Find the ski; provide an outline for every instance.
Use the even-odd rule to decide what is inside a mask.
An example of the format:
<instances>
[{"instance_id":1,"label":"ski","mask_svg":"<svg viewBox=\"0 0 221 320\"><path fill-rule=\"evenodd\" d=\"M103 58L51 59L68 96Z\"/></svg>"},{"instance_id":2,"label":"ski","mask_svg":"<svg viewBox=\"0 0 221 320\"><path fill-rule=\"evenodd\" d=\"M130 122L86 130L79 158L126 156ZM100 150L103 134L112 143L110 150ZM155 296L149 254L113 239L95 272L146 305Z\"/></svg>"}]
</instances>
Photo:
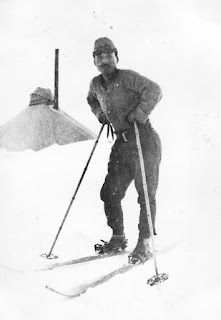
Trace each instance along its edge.
<instances>
[{"instance_id":1,"label":"ski","mask_svg":"<svg viewBox=\"0 0 221 320\"><path fill-rule=\"evenodd\" d=\"M54 263L53 263L41 268L40 267L35 269L18 269L6 266L7 265L0 264L0 268L2 268L12 272L20 273L29 272L40 272L54 270L54 269L77 264L85 263L98 260L112 257L120 255L128 254L129 252L125 250L126 251L122 251L115 253L111 254L95 255L87 256L62 262Z\"/></svg>"},{"instance_id":2,"label":"ski","mask_svg":"<svg viewBox=\"0 0 221 320\"><path fill-rule=\"evenodd\" d=\"M124 250L126 251L121 251L116 253L99 255L93 255L79 258L62 262L58 263L54 263L43 268L36 269L33 271L44 271L51 270L62 267L89 262L102 259L108 258L120 255L128 254L128 251Z\"/></svg>"}]
</instances>

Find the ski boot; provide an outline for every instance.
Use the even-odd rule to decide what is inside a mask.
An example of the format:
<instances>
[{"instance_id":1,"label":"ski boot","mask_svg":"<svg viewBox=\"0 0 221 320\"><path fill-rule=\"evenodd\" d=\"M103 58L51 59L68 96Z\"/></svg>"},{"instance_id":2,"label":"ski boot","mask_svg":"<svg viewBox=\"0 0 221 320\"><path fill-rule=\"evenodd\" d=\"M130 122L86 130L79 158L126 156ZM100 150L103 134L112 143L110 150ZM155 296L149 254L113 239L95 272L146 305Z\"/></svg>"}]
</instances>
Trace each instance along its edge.
<instances>
[{"instance_id":1,"label":"ski boot","mask_svg":"<svg viewBox=\"0 0 221 320\"><path fill-rule=\"evenodd\" d=\"M149 239L138 239L137 245L136 246L132 253L128 256L128 261L130 264L134 264L143 263L151 257L151 255L149 243Z\"/></svg>"},{"instance_id":2,"label":"ski boot","mask_svg":"<svg viewBox=\"0 0 221 320\"><path fill-rule=\"evenodd\" d=\"M125 237L125 235L112 235L112 236L109 242L102 240L103 244L95 244L94 249L95 247L95 251L98 255L109 254L116 254L116 253L124 251L124 250L127 246L127 240Z\"/></svg>"}]
</instances>

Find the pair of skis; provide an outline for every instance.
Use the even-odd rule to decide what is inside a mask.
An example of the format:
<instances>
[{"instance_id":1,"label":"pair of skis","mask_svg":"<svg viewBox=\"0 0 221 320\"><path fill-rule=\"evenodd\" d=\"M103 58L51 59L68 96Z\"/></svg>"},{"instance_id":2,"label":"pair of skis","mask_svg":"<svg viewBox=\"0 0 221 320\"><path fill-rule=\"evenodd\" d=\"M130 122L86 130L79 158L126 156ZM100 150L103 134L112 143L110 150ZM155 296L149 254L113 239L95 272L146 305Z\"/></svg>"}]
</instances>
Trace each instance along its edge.
<instances>
[{"instance_id":1,"label":"pair of skis","mask_svg":"<svg viewBox=\"0 0 221 320\"><path fill-rule=\"evenodd\" d=\"M148 258L145 262L141 262L136 264L123 263L121 266L108 273L90 281L82 284L64 292L47 285L44 287L48 290L55 293L67 298L74 298L78 297L87 292L88 289L96 287L108 281L119 274L123 274L139 266L144 264L153 258L151 253ZM113 257L117 255L123 255L128 254L127 250L116 254L109 255L91 256L81 258L67 262L60 263L56 264L52 264L52 265L47 267L47 270L52 270L59 267L68 266L80 263L88 262L105 258ZM167 248L157 251L158 255L159 254L167 253L172 248ZM165 274L165 275L160 282L164 281L169 277ZM147 283L151 285L153 284Z\"/></svg>"},{"instance_id":2,"label":"pair of skis","mask_svg":"<svg viewBox=\"0 0 221 320\"><path fill-rule=\"evenodd\" d=\"M124 263L123 265L106 274L106 275L101 276L86 283L84 283L66 292L62 292L58 290L46 285L45 288L53 292L65 297L70 298L74 298L78 297L83 294L86 293L87 289L94 288L108 281L114 277L119 274L122 274L127 272L133 268L144 263L140 263L134 264ZM85 258L83 262L90 262L88 261L98 260L102 258L117 256L114 253L113 255L105 256L98 256L99 258L98 259L92 258L93 259L88 259L89 257ZM121 255L126 253L127 252L122 252ZM152 255L147 259L149 260L152 256ZM77 262L78 263L82 263L83 261L81 262ZM77 263L75 262L74 262L75 265Z\"/></svg>"}]
</instances>

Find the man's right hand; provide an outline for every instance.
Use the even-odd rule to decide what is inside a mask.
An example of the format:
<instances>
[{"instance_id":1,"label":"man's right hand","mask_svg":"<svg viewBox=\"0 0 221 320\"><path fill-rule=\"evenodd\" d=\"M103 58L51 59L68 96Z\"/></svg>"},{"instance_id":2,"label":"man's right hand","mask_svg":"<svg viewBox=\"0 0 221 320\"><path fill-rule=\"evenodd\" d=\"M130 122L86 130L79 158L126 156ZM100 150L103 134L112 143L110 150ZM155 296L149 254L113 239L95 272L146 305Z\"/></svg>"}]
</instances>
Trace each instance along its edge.
<instances>
[{"instance_id":1,"label":"man's right hand","mask_svg":"<svg viewBox=\"0 0 221 320\"><path fill-rule=\"evenodd\" d=\"M98 118L99 122L103 124L109 124L110 123L105 114L103 112L101 113L100 114Z\"/></svg>"}]
</instances>

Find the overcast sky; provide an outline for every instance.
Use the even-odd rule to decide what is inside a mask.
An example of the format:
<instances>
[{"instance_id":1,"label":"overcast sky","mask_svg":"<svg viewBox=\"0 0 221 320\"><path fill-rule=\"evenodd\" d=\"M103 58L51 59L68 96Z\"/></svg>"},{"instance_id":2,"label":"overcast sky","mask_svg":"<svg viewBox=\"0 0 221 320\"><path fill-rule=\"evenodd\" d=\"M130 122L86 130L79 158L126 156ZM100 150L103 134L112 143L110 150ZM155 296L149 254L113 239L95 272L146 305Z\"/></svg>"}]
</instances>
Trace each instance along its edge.
<instances>
[{"instance_id":1,"label":"overcast sky","mask_svg":"<svg viewBox=\"0 0 221 320\"><path fill-rule=\"evenodd\" d=\"M105 1L101 0L51 0L47 1L39 0L0 0L0 36L1 40L0 63L1 102L0 115L0 124L4 123L23 109L28 106L30 93L38 86L49 87L53 93L54 79L54 48L60 48L59 102L62 109L86 125L93 127L95 120L88 110L85 98L87 93L90 80L97 72L92 60L92 52L95 39L101 36L109 36L118 48L120 61L119 68L129 68L139 72L160 84L164 94L165 116L178 109L198 112L204 109L219 113L220 100L221 67L220 63L221 51L221 2L217 0L182 0L178 1L168 0Z\"/></svg>"}]
</instances>

